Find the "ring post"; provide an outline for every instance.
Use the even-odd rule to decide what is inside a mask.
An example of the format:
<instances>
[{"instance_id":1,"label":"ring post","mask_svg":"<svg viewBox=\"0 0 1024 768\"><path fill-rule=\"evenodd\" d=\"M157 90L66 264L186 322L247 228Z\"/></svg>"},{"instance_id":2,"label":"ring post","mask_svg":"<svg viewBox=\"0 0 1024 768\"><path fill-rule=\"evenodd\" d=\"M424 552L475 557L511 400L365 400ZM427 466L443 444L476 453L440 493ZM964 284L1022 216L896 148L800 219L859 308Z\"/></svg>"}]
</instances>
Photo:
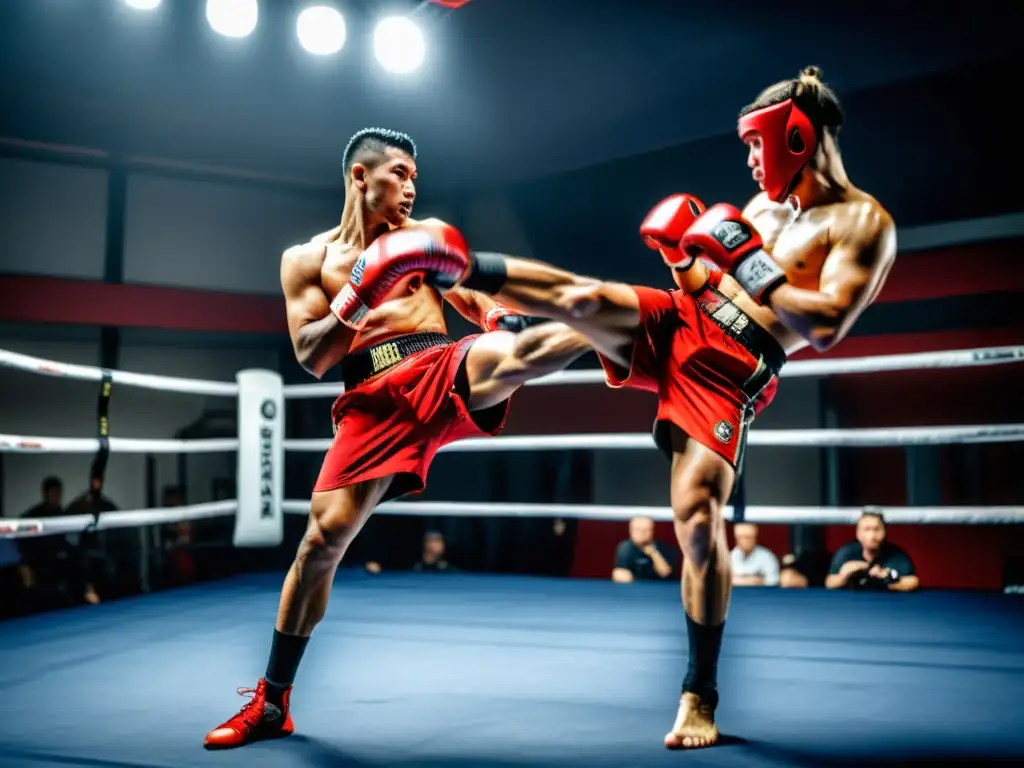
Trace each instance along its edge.
<instances>
[{"instance_id":1,"label":"ring post","mask_svg":"<svg viewBox=\"0 0 1024 768\"><path fill-rule=\"evenodd\" d=\"M235 547L271 547L279 545L283 539L283 513L282 508L284 456L283 443L285 414L282 377L278 374L267 370L252 369L240 371L236 376L239 387L237 406L238 410L237 494L238 504L233 540Z\"/></svg>"}]
</instances>

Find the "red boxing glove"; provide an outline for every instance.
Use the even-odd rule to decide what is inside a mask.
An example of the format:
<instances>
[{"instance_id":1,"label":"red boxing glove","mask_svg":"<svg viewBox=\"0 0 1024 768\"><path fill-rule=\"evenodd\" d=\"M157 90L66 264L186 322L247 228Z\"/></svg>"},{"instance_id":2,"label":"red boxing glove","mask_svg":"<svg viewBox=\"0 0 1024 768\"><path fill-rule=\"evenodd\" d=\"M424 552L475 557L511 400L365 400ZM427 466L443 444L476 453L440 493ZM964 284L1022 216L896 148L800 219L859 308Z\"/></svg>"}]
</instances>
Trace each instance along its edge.
<instances>
[{"instance_id":1,"label":"red boxing glove","mask_svg":"<svg viewBox=\"0 0 1024 768\"><path fill-rule=\"evenodd\" d=\"M533 326L550 322L547 318L526 316L520 314L511 309L499 304L491 308L485 316L485 330L490 331L498 330L519 333Z\"/></svg>"},{"instance_id":2,"label":"red boxing glove","mask_svg":"<svg viewBox=\"0 0 1024 768\"><path fill-rule=\"evenodd\" d=\"M484 327L485 331L505 330L509 318L513 318L519 315L510 309L499 304L497 304L486 313Z\"/></svg>"},{"instance_id":3,"label":"red boxing glove","mask_svg":"<svg viewBox=\"0 0 1024 768\"><path fill-rule=\"evenodd\" d=\"M425 280L443 290L457 284L469 268L470 259L468 246L460 233L452 227L447 226L431 231L420 228L399 229L380 236L363 253L353 268L349 281L331 303L331 310L344 324L359 331L365 324L368 313L392 297L391 293L402 278L414 273L425 273Z\"/></svg>"},{"instance_id":4,"label":"red boxing glove","mask_svg":"<svg viewBox=\"0 0 1024 768\"><path fill-rule=\"evenodd\" d=\"M651 249L659 251L667 265L677 270L684 271L692 267L695 257L683 251L679 246L683 235L705 210L703 203L695 197L684 194L677 194L664 199L651 210L640 226L640 233L644 241Z\"/></svg>"},{"instance_id":5,"label":"red boxing glove","mask_svg":"<svg viewBox=\"0 0 1024 768\"><path fill-rule=\"evenodd\" d=\"M717 204L709 209L692 224L681 239L681 248L694 258L704 254L724 271L732 274L746 292L757 302L764 304L772 291L787 280L784 272L769 254L763 250L762 238L753 226L743 218L739 210L730 204Z\"/></svg>"}]
</instances>

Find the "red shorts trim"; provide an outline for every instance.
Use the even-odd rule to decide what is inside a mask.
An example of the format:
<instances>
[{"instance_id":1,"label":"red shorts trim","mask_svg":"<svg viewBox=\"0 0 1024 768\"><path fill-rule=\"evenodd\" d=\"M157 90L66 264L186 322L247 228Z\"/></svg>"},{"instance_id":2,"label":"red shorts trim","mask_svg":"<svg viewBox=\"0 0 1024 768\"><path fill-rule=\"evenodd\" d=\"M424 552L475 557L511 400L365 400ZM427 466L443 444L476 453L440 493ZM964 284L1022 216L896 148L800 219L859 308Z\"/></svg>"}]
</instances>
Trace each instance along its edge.
<instances>
[{"instance_id":1,"label":"red shorts trim","mask_svg":"<svg viewBox=\"0 0 1024 768\"><path fill-rule=\"evenodd\" d=\"M313 492L323 492L390 475L397 475L384 499L424 490L431 463L438 450L449 443L468 438L494 436L503 430L509 407L509 400L483 411L470 412L465 399L469 394L456 391L459 370L470 347L480 335L472 335L452 344L432 348L416 353L392 368L342 394L331 409L337 432L324 460Z\"/></svg>"},{"instance_id":2,"label":"red shorts trim","mask_svg":"<svg viewBox=\"0 0 1024 768\"><path fill-rule=\"evenodd\" d=\"M666 454L671 455L668 425L673 425L685 434L720 455L736 468L741 465L748 429L755 416L774 399L778 381L764 366L764 362L726 332L699 308L693 298L681 292L634 287L639 299L641 319L627 369L599 355L608 385L646 390L658 394L658 410L654 430L655 442Z\"/></svg>"}]
</instances>

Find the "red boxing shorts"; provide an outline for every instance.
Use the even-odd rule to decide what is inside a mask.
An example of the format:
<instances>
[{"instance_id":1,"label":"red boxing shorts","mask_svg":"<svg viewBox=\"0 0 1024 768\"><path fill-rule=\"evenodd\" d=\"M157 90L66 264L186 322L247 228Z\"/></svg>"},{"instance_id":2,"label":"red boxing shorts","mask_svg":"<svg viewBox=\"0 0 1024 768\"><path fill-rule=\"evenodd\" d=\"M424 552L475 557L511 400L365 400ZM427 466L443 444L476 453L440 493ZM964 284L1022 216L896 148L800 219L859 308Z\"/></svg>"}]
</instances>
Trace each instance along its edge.
<instances>
[{"instance_id":1,"label":"red boxing shorts","mask_svg":"<svg viewBox=\"0 0 1024 768\"><path fill-rule=\"evenodd\" d=\"M507 400L489 409L471 413L468 408L469 387L463 364L465 356L478 334L455 342L440 333L420 333L394 338L349 354L342 363L346 391L335 401L331 412L336 431L313 491L327 491L390 475L396 476L383 500L423 490L434 455L442 446L460 439L498 435L503 429L509 405Z\"/></svg>"},{"instance_id":2,"label":"red boxing shorts","mask_svg":"<svg viewBox=\"0 0 1024 768\"><path fill-rule=\"evenodd\" d=\"M749 424L774 397L785 353L775 339L709 283L693 294L633 286L639 300L641 317L628 371L599 354L609 386L643 389L658 394L658 409L653 436L659 448L671 457L670 424L723 457L737 469L741 467Z\"/></svg>"}]
</instances>

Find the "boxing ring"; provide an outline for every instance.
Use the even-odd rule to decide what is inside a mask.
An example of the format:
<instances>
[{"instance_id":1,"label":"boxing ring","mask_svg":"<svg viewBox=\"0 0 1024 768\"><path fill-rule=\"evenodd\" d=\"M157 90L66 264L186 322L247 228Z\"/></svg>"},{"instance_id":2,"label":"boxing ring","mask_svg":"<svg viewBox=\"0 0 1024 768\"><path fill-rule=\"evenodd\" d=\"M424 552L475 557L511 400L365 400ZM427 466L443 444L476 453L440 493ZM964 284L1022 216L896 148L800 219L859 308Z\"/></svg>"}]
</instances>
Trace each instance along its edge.
<instances>
[{"instance_id":1,"label":"boxing ring","mask_svg":"<svg viewBox=\"0 0 1024 768\"><path fill-rule=\"evenodd\" d=\"M604 581L472 575L367 574L340 571L332 608L314 635L296 682L296 736L225 753L204 753L204 733L237 709L236 686L253 684L264 668L282 573L256 574L5 622L0 640L0 765L163 766L206 765L287 766L524 766L731 765L744 766L1018 764L1024 757L1024 708L1018 703L1024 679L1024 605L1016 595L929 592L901 595L770 589L735 590L720 668L722 746L683 755L665 752L660 741L673 719L686 657L686 636L676 582L621 586ZM33 520L0 519L0 536L20 538L233 516L235 545L274 547L283 539L284 515L308 515L308 500L282 498L285 452L323 452L331 441L284 438L286 401L337 396L340 384L285 385L270 371L242 371L235 382L211 382L70 365L0 350L0 366L41 375L99 382L101 395L97 438L0 435L0 452L94 454L101 464L109 453L175 454L236 453L239 498L229 501ZM111 434L101 403L119 386L230 398L238 402L238 438L126 440ZM847 447L1009 442L1024 439L1024 424L868 429L750 430L749 445ZM1024 363L1024 346L873 357L790 362L781 376L827 376ZM600 505L395 501L380 505L380 514L567 517L623 521L639 513L670 521L669 508ZM450 445L451 451L654 450L650 433L498 437ZM886 519L895 523L1020 523L1024 506L886 508ZM859 508L748 506L725 515L762 523L853 523ZM581 386L604 383L600 371L566 371L535 381L531 386Z\"/></svg>"}]
</instances>

